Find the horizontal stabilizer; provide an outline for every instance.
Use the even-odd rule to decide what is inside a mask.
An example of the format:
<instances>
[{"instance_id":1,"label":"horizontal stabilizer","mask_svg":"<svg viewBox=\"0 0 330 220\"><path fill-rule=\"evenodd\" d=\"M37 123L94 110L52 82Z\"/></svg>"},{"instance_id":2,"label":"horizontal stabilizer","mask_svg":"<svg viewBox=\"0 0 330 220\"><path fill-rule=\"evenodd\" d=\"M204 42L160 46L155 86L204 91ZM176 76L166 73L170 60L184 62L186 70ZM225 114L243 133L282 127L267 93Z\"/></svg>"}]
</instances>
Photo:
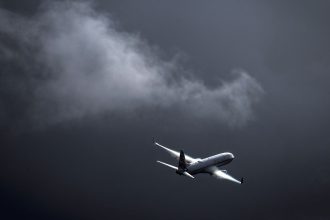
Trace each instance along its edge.
<instances>
[{"instance_id":1,"label":"horizontal stabilizer","mask_svg":"<svg viewBox=\"0 0 330 220\"><path fill-rule=\"evenodd\" d=\"M174 166L161 161L156 161L159 163L175 170L178 171L178 168ZM188 172L184 171L184 172L180 174L182 175L183 174L184 175L194 179L194 177L190 174Z\"/></svg>"},{"instance_id":2,"label":"horizontal stabilizer","mask_svg":"<svg viewBox=\"0 0 330 220\"><path fill-rule=\"evenodd\" d=\"M180 152L176 151L175 151L160 144L156 142L154 142L154 146L155 145L163 149L173 157L177 159L178 161L180 157ZM185 154L185 160L187 164L190 164L196 161L198 159L193 158L188 155Z\"/></svg>"},{"instance_id":3,"label":"horizontal stabilizer","mask_svg":"<svg viewBox=\"0 0 330 220\"><path fill-rule=\"evenodd\" d=\"M159 163L164 165L173 169L178 170L178 168L174 166L161 161L156 161Z\"/></svg>"},{"instance_id":4,"label":"horizontal stabilizer","mask_svg":"<svg viewBox=\"0 0 330 220\"><path fill-rule=\"evenodd\" d=\"M172 150L164 146L159 144L160 143L154 142L155 145L162 148L163 149L168 152L171 156L175 158L179 158L179 152Z\"/></svg>"},{"instance_id":5,"label":"horizontal stabilizer","mask_svg":"<svg viewBox=\"0 0 330 220\"><path fill-rule=\"evenodd\" d=\"M187 176L194 179L194 176L193 176L187 172L185 172L187 171L183 172L183 175Z\"/></svg>"}]
</instances>

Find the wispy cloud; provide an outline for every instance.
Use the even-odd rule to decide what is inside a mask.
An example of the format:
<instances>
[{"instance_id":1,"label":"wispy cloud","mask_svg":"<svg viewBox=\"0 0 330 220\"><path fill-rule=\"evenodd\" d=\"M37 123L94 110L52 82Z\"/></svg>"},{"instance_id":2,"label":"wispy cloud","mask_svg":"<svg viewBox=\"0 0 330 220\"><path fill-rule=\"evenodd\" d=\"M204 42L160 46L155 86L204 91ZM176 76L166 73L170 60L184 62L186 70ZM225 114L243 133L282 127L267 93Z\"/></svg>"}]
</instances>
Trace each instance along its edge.
<instances>
[{"instance_id":1,"label":"wispy cloud","mask_svg":"<svg viewBox=\"0 0 330 220\"><path fill-rule=\"evenodd\" d=\"M121 112L126 115L138 109L159 108L177 108L194 118L214 118L231 126L241 125L247 122L252 116L252 108L262 95L263 89L254 78L244 71L235 71L233 80L222 83L216 87L209 87L200 80L178 75L182 68L177 62L164 60L159 56L155 50L137 35L125 32L119 30L109 16L96 12L90 4L85 2L57 2L44 5L38 14L32 17L28 18L13 14L4 10L0 10L0 33L4 40L0 47L0 62L5 66L1 71L1 80L2 92L17 98L19 96L22 102L26 102L24 116L36 121L46 124L50 124L108 112ZM9 115L8 101L3 101L1 111L3 115Z\"/></svg>"}]
</instances>

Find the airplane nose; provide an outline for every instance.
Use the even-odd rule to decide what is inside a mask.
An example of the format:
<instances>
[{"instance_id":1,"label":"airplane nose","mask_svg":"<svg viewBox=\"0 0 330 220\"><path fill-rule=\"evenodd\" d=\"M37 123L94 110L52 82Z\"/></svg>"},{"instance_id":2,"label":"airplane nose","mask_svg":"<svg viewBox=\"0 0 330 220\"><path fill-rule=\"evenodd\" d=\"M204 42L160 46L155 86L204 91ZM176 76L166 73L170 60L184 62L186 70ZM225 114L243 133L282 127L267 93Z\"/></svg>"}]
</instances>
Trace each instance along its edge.
<instances>
[{"instance_id":1,"label":"airplane nose","mask_svg":"<svg viewBox=\"0 0 330 220\"><path fill-rule=\"evenodd\" d=\"M235 158L233 154L232 153L228 153L228 156L233 159Z\"/></svg>"}]
</instances>

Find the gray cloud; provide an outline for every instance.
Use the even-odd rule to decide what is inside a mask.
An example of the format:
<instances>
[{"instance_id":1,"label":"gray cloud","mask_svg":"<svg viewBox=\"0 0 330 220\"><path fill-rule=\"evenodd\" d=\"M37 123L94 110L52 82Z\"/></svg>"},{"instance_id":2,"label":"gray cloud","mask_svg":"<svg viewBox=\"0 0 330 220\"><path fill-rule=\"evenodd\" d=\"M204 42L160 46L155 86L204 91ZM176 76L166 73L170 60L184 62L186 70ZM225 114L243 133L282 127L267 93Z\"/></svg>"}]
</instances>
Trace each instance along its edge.
<instances>
[{"instance_id":1,"label":"gray cloud","mask_svg":"<svg viewBox=\"0 0 330 220\"><path fill-rule=\"evenodd\" d=\"M8 42L0 45L1 62L4 66L1 76L3 91L14 96L19 96L25 104L24 116L44 124L55 123L110 112L131 113L139 109L151 108L164 109L172 108L179 109L182 114L186 114L190 117L203 118L214 118L231 126L237 126L245 124L253 116L252 111L253 104L257 102L263 93L263 89L253 77L243 70L235 70L232 74L234 79L227 81L222 81L220 85L213 87L208 86L200 80L182 73L187 72L175 59L169 60L162 59L157 50L144 41L139 35L119 31L117 25L112 21L111 16L97 13L89 3L79 2L58 2L42 6L38 14L29 18L16 15L4 10L0 10L0 29L1 37ZM1 113L8 111L2 102Z\"/></svg>"}]
</instances>

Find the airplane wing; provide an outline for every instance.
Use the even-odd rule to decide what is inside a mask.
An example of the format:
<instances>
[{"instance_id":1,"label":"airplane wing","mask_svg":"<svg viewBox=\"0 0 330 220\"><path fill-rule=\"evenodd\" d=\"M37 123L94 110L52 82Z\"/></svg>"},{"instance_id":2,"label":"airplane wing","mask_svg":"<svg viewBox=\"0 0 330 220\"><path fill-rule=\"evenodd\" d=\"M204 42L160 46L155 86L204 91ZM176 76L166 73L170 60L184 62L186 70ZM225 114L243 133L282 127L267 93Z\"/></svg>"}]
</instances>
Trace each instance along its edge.
<instances>
[{"instance_id":1,"label":"airplane wing","mask_svg":"<svg viewBox=\"0 0 330 220\"><path fill-rule=\"evenodd\" d=\"M155 145L160 147L170 154L170 155L178 160L179 160L180 154L180 152L176 151L175 151L164 146L159 144L160 143L154 142ZM188 164L190 164L198 160L196 159L191 157L185 154L185 159Z\"/></svg>"},{"instance_id":2,"label":"airplane wing","mask_svg":"<svg viewBox=\"0 0 330 220\"><path fill-rule=\"evenodd\" d=\"M213 166L214 167L210 167L207 169L207 173L208 172L216 178L220 179L224 179L230 181L240 184L244 183L243 182L243 178L242 177L240 181L227 174L228 173L224 172L223 171L218 169L217 167Z\"/></svg>"}]
</instances>

